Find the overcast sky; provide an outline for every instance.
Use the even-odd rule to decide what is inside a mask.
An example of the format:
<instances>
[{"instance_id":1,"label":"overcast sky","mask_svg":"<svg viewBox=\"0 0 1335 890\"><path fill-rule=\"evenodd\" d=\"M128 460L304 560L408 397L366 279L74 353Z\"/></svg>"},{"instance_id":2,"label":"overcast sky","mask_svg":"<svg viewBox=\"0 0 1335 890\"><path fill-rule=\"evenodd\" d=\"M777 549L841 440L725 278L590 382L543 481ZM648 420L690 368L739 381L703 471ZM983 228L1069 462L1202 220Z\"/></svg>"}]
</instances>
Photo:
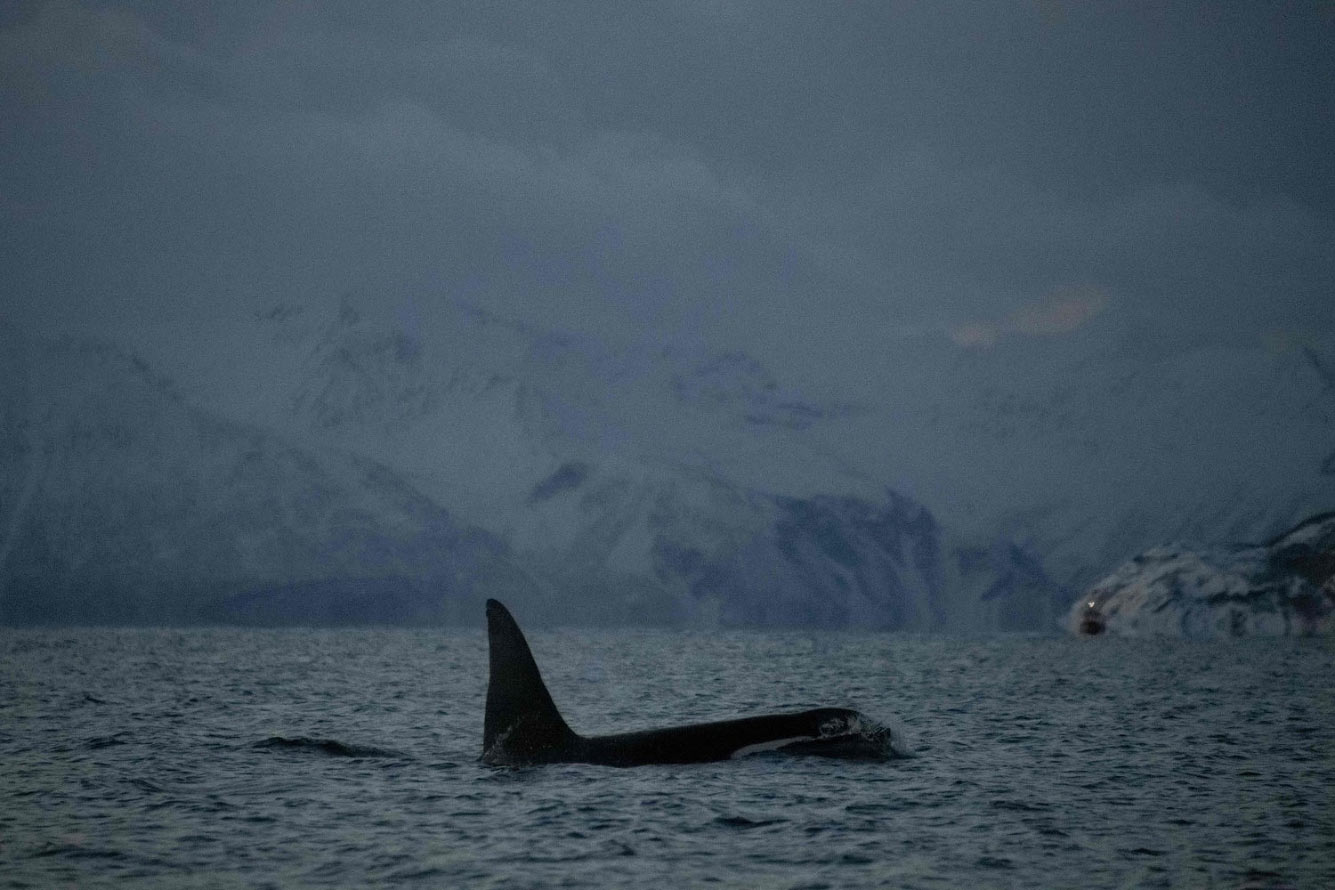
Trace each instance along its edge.
<instances>
[{"instance_id":1,"label":"overcast sky","mask_svg":"<svg viewBox=\"0 0 1335 890\"><path fill-rule=\"evenodd\" d=\"M0 6L0 263L6 302L19 318L46 326L179 321L347 294L390 302L462 297L508 315L614 338L692 339L852 375L860 360L904 337L943 337L963 348L1062 337L1098 319L1136 319L1176 342L1252 342L1280 330L1328 338L1335 329L1335 5L1328 3L958 3L532 3L6 2Z\"/></svg>"}]
</instances>

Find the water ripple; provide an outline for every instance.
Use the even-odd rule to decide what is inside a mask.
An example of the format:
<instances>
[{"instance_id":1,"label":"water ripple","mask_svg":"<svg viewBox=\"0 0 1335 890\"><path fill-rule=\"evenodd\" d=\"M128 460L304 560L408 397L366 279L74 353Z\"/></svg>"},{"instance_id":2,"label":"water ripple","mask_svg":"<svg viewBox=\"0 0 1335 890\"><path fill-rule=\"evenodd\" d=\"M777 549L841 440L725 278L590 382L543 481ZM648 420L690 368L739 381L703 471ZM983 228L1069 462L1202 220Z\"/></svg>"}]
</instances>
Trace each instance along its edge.
<instances>
[{"instance_id":1,"label":"water ripple","mask_svg":"<svg viewBox=\"0 0 1335 890\"><path fill-rule=\"evenodd\" d=\"M1037 639L949 640L876 635L585 633L535 633L532 640L554 694L576 728L595 733L825 704L851 705L877 717L900 718L914 734L917 757L877 765L784 757L618 771L577 764L499 771L477 763L487 654L481 634L426 631L0 631L0 635L0 874L8 886L132 884L169 887L209 880L233 886L719 886L723 887L1204 886L1263 888L1335 886L1335 818L1327 789L1335 786L1335 700L1326 689L1335 659L1326 641L1207 644L1144 641Z\"/></svg>"}]
</instances>

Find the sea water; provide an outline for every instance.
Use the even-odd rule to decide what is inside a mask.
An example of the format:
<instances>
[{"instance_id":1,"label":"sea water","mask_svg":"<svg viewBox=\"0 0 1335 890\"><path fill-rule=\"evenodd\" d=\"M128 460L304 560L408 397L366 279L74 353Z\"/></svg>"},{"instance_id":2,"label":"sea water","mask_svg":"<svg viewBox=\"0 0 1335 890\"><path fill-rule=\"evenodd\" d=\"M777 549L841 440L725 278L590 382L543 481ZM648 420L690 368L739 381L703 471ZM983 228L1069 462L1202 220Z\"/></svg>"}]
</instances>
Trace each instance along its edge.
<instances>
[{"instance_id":1,"label":"sea water","mask_svg":"<svg viewBox=\"0 0 1335 890\"><path fill-rule=\"evenodd\" d=\"M486 677L486 638L480 630L2 630L0 634L0 886L417 887L1329 887L1335 886L1335 647L1322 640L1170 641L1014 637L961 639L895 635L536 630L529 637L557 704L578 732L603 733L825 705L850 706L905 728L915 756L873 763L767 755L713 764L619 769L574 764L502 770L479 764Z\"/></svg>"}]
</instances>

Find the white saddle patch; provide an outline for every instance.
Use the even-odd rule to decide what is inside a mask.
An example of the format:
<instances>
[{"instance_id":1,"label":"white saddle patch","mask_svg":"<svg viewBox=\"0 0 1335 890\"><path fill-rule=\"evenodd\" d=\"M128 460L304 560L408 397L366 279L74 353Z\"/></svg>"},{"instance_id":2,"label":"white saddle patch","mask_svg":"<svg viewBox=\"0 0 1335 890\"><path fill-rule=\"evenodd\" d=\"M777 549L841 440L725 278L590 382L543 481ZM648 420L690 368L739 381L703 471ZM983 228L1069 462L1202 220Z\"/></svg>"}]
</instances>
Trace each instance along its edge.
<instances>
[{"instance_id":1,"label":"white saddle patch","mask_svg":"<svg viewBox=\"0 0 1335 890\"><path fill-rule=\"evenodd\" d=\"M731 754L732 760L753 754L776 750L790 744L797 742L814 740L816 736L799 736L771 740L741 747Z\"/></svg>"}]
</instances>

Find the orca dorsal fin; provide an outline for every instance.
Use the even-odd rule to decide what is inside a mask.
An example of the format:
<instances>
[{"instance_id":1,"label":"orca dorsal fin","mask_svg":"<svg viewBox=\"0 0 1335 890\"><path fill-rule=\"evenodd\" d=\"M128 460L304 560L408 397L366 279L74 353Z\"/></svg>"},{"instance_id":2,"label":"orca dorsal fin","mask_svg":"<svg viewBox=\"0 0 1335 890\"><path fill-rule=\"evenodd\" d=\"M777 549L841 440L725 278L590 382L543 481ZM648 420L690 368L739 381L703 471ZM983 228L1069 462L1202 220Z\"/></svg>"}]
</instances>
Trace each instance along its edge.
<instances>
[{"instance_id":1,"label":"orca dorsal fin","mask_svg":"<svg viewBox=\"0 0 1335 890\"><path fill-rule=\"evenodd\" d=\"M493 598L486 601L489 645L489 677L484 724L483 759L492 762L537 762L559 758L577 738L560 715L544 683L523 633L506 607Z\"/></svg>"}]
</instances>

